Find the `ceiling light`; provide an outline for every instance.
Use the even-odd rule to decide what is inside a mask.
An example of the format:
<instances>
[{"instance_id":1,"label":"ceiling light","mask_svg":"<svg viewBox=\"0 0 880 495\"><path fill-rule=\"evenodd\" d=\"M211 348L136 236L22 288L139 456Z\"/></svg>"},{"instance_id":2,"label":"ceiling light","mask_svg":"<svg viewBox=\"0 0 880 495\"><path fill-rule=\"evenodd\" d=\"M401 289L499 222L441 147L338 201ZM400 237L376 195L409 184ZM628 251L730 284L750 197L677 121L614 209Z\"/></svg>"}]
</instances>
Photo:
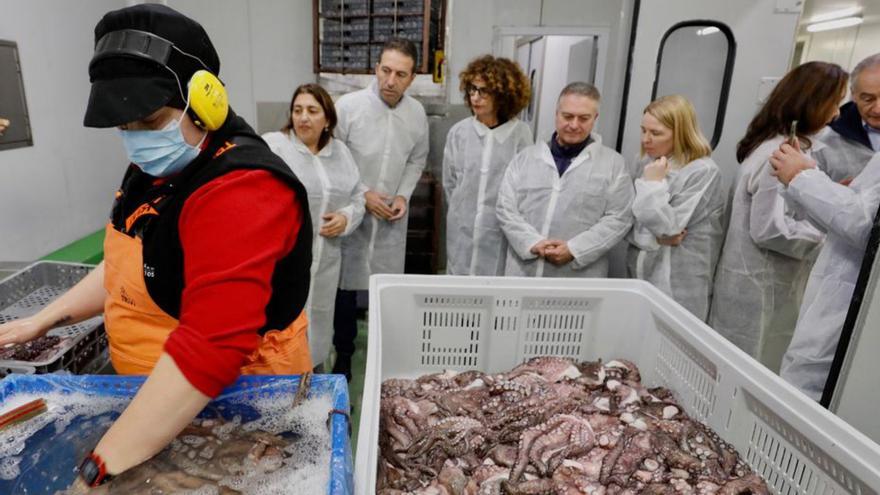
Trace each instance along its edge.
<instances>
[{"instance_id":1,"label":"ceiling light","mask_svg":"<svg viewBox=\"0 0 880 495\"><path fill-rule=\"evenodd\" d=\"M830 21L809 24L805 29L809 32L818 32L854 26L861 24L863 21L863 17L847 17Z\"/></svg>"},{"instance_id":2,"label":"ceiling light","mask_svg":"<svg viewBox=\"0 0 880 495\"><path fill-rule=\"evenodd\" d=\"M833 11L823 14L815 15L810 19L809 23L816 23L833 20L841 18L854 16L862 11L860 6L857 6Z\"/></svg>"}]
</instances>

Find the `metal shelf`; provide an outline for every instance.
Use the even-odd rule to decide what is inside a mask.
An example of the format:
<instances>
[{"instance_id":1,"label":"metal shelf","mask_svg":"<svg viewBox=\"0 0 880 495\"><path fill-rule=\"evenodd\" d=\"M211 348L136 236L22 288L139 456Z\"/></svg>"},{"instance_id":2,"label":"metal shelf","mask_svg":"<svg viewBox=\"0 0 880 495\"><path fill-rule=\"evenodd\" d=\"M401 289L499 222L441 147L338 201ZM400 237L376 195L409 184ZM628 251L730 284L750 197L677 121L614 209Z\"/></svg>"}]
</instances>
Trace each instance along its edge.
<instances>
[{"instance_id":1,"label":"metal shelf","mask_svg":"<svg viewBox=\"0 0 880 495\"><path fill-rule=\"evenodd\" d=\"M375 5L381 0L368 0L363 4L358 4L359 11L368 10L368 13L346 14L336 12L328 13L321 12L321 0L313 0L313 69L315 73L372 74L375 63L375 53L389 37L387 28L378 31L373 19L406 19L412 22L413 18L422 18L421 26L414 29L394 27L392 36L400 36L415 42L420 52L419 63L416 69L416 74L428 74L432 71L434 50L443 50L443 29L446 6L446 0L423 0L420 13L409 10L402 12L372 12ZM321 19L333 22L338 30L334 29L333 41L324 41ZM339 46L342 53L336 52L331 57L321 52L324 46ZM366 57L359 52L347 52L344 47L363 47L368 46ZM418 31L422 31L419 39L413 39ZM358 31L359 36L354 36L351 31ZM357 29L345 29L357 25ZM358 41L347 41L347 37Z\"/></svg>"}]
</instances>

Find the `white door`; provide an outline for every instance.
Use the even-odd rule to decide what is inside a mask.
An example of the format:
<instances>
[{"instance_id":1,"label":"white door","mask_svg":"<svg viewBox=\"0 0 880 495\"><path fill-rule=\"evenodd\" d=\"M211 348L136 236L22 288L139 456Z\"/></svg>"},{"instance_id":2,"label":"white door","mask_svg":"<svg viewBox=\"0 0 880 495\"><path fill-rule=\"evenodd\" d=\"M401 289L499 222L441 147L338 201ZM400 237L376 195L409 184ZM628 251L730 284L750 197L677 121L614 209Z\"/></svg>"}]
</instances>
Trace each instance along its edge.
<instances>
[{"instance_id":1,"label":"white door","mask_svg":"<svg viewBox=\"0 0 880 495\"><path fill-rule=\"evenodd\" d=\"M621 151L628 162L636 157L639 150L640 122L643 109L651 101L657 70L658 53L666 35L669 50L661 63L661 74L666 63L679 64L673 72L667 65L667 73L677 72L679 82L671 81L660 88L664 93L698 91L689 95L701 107L696 109L701 120L711 120L717 109L705 108L707 101L716 101L720 82L711 80L700 80L704 72L695 67L712 62L709 55L700 55L700 48L718 40L718 34L711 29L685 36L677 41L670 29L680 23L696 20L711 20L729 27L735 42L735 52L726 103L722 111L719 140L713 156L723 171L726 185L731 183L738 168L735 158L735 145L743 136L750 121L759 107L759 90L762 78L779 77L787 71L792 53L801 6L800 2L779 0L754 0L742 1L710 0L699 2L688 0L664 0L660 1L641 2L633 50L629 93L626 102L625 123ZM680 46L690 46L694 51L673 56L676 43ZM711 140L712 124L700 122ZM691 58L681 64L683 55ZM701 46L691 46L703 42Z\"/></svg>"},{"instance_id":2,"label":"white door","mask_svg":"<svg viewBox=\"0 0 880 495\"><path fill-rule=\"evenodd\" d=\"M538 121L534 131L535 139L544 141L549 140L555 129L555 109L559 94L568 83L576 81L595 83L595 69L596 59L594 51L596 44L596 37L552 35L543 37L543 67L540 82L540 95L537 113Z\"/></svg>"},{"instance_id":3,"label":"white door","mask_svg":"<svg viewBox=\"0 0 880 495\"><path fill-rule=\"evenodd\" d=\"M516 55L517 61L529 79L531 92L529 105L521 113L520 117L531 129L534 136L538 120L538 112L540 100L540 90L543 77L543 72L544 54L546 42L545 37L525 37L517 42Z\"/></svg>"},{"instance_id":4,"label":"white door","mask_svg":"<svg viewBox=\"0 0 880 495\"><path fill-rule=\"evenodd\" d=\"M554 129L556 101L561 90L567 83L579 80L595 84L601 92L607 66L609 30L605 27L502 26L494 28L493 53L497 56L514 58L530 80L532 95L529 106L520 114L520 118L530 126L536 141L549 139Z\"/></svg>"}]
</instances>

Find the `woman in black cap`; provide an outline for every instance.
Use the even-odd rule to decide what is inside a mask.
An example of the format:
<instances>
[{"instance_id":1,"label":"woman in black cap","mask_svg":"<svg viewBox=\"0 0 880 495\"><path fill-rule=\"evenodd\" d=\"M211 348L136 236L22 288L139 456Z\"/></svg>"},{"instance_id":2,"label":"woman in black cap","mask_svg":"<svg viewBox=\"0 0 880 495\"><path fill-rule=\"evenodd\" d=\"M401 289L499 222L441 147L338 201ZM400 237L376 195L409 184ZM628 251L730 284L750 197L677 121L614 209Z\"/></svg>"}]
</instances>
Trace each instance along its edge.
<instances>
[{"instance_id":1,"label":"woman in black cap","mask_svg":"<svg viewBox=\"0 0 880 495\"><path fill-rule=\"evenodd\" d=\"M204 29L196 22L163 5L143 4L107 13L95 28L96 50L89 67L92 88L84 122L87 127L117 127L131 163L120 186L105 233L104 262L74 288L33 317L0 326L0 345L32 340L56 326L68 325L104 312L113 366L118 373L149 375L136 397L80 466L80 485L96 486L158 453L225 387L242 374L295 374L312 370L304 318L300 316L308 293L312 232L306 192L299 180L240 117L227 108L225 91L217 77L220 61Z\"/></svg>"}]
</instances>

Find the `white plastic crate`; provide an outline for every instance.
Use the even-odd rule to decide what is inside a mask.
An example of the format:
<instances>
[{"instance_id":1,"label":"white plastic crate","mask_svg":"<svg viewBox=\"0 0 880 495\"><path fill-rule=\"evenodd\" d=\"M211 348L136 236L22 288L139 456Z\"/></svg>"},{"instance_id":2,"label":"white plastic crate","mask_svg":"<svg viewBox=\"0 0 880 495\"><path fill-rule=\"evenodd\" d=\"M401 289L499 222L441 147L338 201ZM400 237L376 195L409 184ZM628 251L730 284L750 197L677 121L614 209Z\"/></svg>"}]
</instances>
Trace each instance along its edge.
<instances>
[{"instance_id":1,"label":"white plastic crate","mask_svg":"<svg viewBox=\"0 0 880 495\"><path fill-rule=\"evenodd\" d=\"M691 416L706 423L735 447L756 472L763 477L774 494L880 494L880 446L804 396L727 341L663 293L644 281L605 279L547 279L480 277L376 275L370 281L369 336L364 394L356 456L356 494L375 493L378 435L379 392L382 381L389 378L410 378L447 369L503 372L534 356L552 355L584 360L624 358L637 363L646 386L665 386L674 391L678 400Z\"/></svg>"}]
</instances>

